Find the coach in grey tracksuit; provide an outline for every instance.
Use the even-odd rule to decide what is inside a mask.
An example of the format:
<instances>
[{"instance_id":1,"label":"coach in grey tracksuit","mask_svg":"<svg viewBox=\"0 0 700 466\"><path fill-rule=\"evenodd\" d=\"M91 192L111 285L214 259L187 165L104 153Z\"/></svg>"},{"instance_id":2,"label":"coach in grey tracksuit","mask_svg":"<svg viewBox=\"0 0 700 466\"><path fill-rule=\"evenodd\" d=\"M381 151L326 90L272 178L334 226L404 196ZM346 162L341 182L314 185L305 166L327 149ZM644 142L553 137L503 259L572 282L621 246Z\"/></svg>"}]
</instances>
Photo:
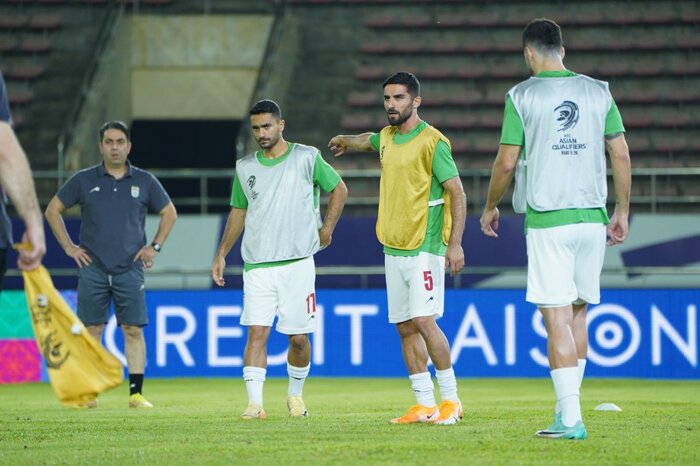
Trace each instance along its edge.
<instances>
[{"instance_id":1,"label":"coach in grey tracksuit","mask_svg":"<svg viewBox=\"0 0 700 466\"><path fill-rule=\"evenodd\" d=\"M145 301L144 270L152 266L177 217L175 207L159 182L152 174L131 165L127 160L131 147L129 130L122 121L109 121L100 128L100 149L103 159L102 163L78 172L63 185L46 209L46 217L58 241L68 255L74 259L79 268L78 297L78 315L91 334L99 340L109 317L110 301L114 302L116 319L124 334L126 356L130 379L130 407L153 407L141 396L145 361L145 344L142 329L148 322ZM77 246L68 235L62 216L66 208L80 204L81 217L80 240ZM145 220L149 211L159 213L161 218L157 233L150 244L146 241Z\"/></svg>"}]
</instances>

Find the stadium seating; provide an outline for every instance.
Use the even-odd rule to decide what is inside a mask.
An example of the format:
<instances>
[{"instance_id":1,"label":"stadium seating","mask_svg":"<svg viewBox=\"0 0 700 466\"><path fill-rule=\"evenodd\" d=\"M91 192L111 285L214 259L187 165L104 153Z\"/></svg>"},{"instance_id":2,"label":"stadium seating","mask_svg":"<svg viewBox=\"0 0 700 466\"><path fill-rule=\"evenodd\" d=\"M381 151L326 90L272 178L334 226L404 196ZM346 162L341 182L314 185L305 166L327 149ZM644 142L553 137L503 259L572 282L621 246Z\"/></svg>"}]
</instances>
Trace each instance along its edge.
<instances>
[{"instance_id":1,"label":"stadium seating","mask_svg":"<svg viewBox=\"0 0 700 466\"><path fill-rule=\"evenodd\" d=\"M25 148L32 156L32 165L38 169L56 169L56 143L66 123L66 116L82 93L82 82L103 20L111 9L121 5L111 0L1 0L0 5L0 68L7 82L15 127ZM138 3L140 10L147 12L156 11L174 4L178 0L119 0L128 10ZM41 190L43 186L38 182L37 187Z\"/></svg>"},{"instance_id":2,"label":"stadium seating","mask_svg":"<svg viewBox=\"0 0 700 466\"><path fill-rule=\"evenodd\" d=\"M10 36L2 36L0 39L0 54L6 54L11 53L17 50L18 44L19 42L16 37Z\"/></svg>"},{"instance_id":3,"label":"stadium seating","mask_svg":"<svg viewBox=\"0 0 700 466\"><path fill-rule=\"evenodd\" d=\"M3 0L6 3L28 6L73 6L77 4L96 5L107 5L111 3L124 4L137 4L147 6L158 6L169 5L175 2L177 0Z\"/></svg>"},{"instance_id":4,"label":"stadium seating","mask_svg":"<svg viewBox=\"0 0 700 466\"><path fill-rule=\"evenodd\" d=\"M44 0L34 1L11 1L5 3L17 5L16 9L10 9L5 5L0 6L0 65L9 87L9 97L13 112L15 126L22 136L22 131L26 121L25 115L32 113L32 106L36 99L35 85L38 79L46 76L50 54L54 47L54 36L64 23L61 13L47 13L44 8L52 9L63 3ZM31 142L26 142L27 148L34 149Z\"/></svg>"},{"instance_id":5,"label":"stadium seating","mask_svg":"<svg viewBox=\"0 0 700 466\"><path fill-rule=\"evenodd\" d=\"M12 108L16 110L20 106L26 105L32 102L34 98L34 94L32 90L28 88L24 87L10 87L8 91L9 102Z\"/></svg>"},{"instance_id":6,"label":"stadium seating","mask_svg":"<svg viewBox=\"0 0 700 466\"><path fill-rule=\"evenodd\" d=\"M28 27L32 29L45 31L58 29L62 23L62 19L60 15L56 14L38 14L31 17L28 22Z\"/></svg>"},{"instance_id":7,"label":"stadium seating","mask_svg":"<svg viewBox=\"0 0 700 466\"><path fill-rule=\"evenodd\" d=\"M53 47L53 41L47 37L43 37L29 36L21 41L18 49L21 53L32 54L38 54L50 52Z\"/></svg>"},{"instance_id":8,"label":"stadium seating","mask_svg":"<svg viewBox=\"0 0 700 466\"><path fill-rule=\"evenodd\" d=\"M365 31L358 33L358 58L353 74L355 81L346 96L346 110L340 124L344 131L374 131L385 122L366 115L375 111L380 103L378 84L389 75L400 70L415 72L423 83L422 116L450 137L458 166L473 169L489 168L497 148L505 94L511 86L527 77L520 44L520 31L530 17L550 15L564 27L565 45L568 53L565 62L571 70L609 81L612 93L622 113L635 167L671 167L700 166L696 156L700 140L695 134L700 123L700 61L697 56L700 46L700 7L697 2L648 2L638 8L629 8L630 4L604 1L557 3L555 11L541 11L540 3L524 1L503 2L495 6L469 0L461 2L438 1L411 7L415 2L401 2L406 7L397 9L387 0L385 8L378 2L358 2L363 6ZM325 7L313 1L295 0L291 3L330 10L329 5L347 10L350 2L342 0L325 2ZM643 191L648 189L648 179L636 180ZM689 189L671 189L667 192L688 193Z\"/></svg>"},{"instance_id":9,"label":"stadium seating","mask_svg":"<svg viewBox=\"0 0 700 466\"><path fill-rule=\"evenodd\" d=\"M381 81L398 70L415 71L423 85L421 115L450 137L459 169L480 170L489 168L498 147L504 99L509 87L528 77L520 46L520 32L529 18L550 15L563 26L567 53L565 64L572 70L606 80L625 120L634 167L699 167L700 135L700 7L697 1L631 2L596 0L551 3L522 0L489 3L482 0L245 0L238 1L210 0L220 12L238 11L256 3L267 3L299 18L301 35L298 62L284 106L295 110L287 131L304 142L324 148L329 136L341 132L375 131L387 123L381 105ZM39 124L53 132L41 150L54 152L57 123L35 122L48 92L57 81L68 96L80 92L77 80L63 85L62 69L80 70L86 56L69 63L53 63L65 41L88 48L69 37L83 34L80 29L91 25L78 24L72 12L87 11L95 26L113 4L112 0L4 0L0 5L0 66L12 87L10 95L25 134L30 134L31 125ZM139 9L149 12L169 11L201 13L201 0L138 0ZM343 157L333 162L341 169L377 168L376 160L371 156ZM353 180L353 187L369 198L376 192L375 179ZM470 193L470 198L483 198L486 174L480 180L479 193ZM645 180L634 181L642 192L649 192ZM136 0L118 0L131 10ZM673 191L686 194L692 190L686 185ZM59 105L52 102L56 115L62 115Z\"/></svg>"},{"instance_id":10,"label":"stadium seating","mask_svg":"<svg viewBox=\"0 0 700 466\"><path fill-rule=\"evenodd\" d=\"M34 80L42 76L45 72L45 66L33 63L22 63L20 62L8 67L4 70L4 74L7 80L11 82L13 80L29 81Z\"/></svg>"},{"instance_id":11,"label":"stadium seating","mask_svg":"<svg viewBox=\"0 0 700 466\"><path fill-rule=\"evenodd\" d=\"M0 16L0 30L16 30L24 28L28 23L29 19L26 15L12 14L4 14Z\"/></svg>"}]
</instances>

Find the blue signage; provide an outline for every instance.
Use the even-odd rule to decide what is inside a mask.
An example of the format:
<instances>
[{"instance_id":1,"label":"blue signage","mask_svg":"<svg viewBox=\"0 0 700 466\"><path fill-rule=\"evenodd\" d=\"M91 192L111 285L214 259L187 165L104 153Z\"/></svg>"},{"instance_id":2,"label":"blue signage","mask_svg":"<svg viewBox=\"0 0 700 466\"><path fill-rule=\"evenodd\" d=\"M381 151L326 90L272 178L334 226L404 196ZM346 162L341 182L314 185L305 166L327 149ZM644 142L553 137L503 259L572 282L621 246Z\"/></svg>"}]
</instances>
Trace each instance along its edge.
<instances>
[{"instance_id":1,"label":"blue signage","mask_svg":"<svg viewBox=\"0 0 700 466\"><path fill-rule=\"evenodd\" d=\"M593 377L626 377L699 379L698 358L698 323L697 308L700 303L700 290L603 290L601 303L588 310L589 338L590 342L586 375ZM147 377L236 377L242 374L246 329L238 324L242 306L242 292L238 290L216 291L152 291L147 294L150 324L144 329L148 352ZM445 298L445 314L439 323L450 343L455 371L458 377L548 377L545 331L541 316L534 306L525 302L525 290L447 290ZM385 290L321 290L317 292L318 330L312 337L312 376L406 377L397 331L387 320ZM286 376L287 337L273 330L268 345L268 376ZM123 341L113 317L106 329L104 344L123 360ZM65 294L71 302L72 291Z\"/></svg>"}]
</instances>

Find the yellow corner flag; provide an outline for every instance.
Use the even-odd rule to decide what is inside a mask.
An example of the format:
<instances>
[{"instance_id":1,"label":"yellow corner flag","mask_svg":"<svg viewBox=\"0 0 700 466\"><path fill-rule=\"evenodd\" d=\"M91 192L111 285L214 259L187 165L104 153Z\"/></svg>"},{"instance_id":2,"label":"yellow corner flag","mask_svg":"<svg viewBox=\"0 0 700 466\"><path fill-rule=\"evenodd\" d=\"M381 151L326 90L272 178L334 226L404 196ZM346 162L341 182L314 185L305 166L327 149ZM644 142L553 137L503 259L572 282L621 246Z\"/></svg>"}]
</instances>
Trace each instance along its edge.
<instances>
[{"instance_id":1,"label":"yellow corner flag","mask_svg":"<svg viewBox=\"0 0 700 466\"><path fill-rule=\"evenodd\" d=\"M43 265L33 270L23 272L25 290L34 332L38 347L45 359L52 388L62 404L78 407L83 406L96 399L98 394L120 384L123 379L123 368L119 360L94 339L55 288L47 270Z\"/></svg>"}]
</instances>

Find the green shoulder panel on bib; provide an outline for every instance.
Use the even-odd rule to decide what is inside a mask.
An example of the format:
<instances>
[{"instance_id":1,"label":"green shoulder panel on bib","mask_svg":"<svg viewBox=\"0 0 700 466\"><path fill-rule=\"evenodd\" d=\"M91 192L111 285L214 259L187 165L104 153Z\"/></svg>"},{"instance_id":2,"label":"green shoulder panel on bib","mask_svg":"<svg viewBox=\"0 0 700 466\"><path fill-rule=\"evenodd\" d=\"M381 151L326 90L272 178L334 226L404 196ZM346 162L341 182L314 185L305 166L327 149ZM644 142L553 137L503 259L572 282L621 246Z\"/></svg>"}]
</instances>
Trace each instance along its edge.
<instances>
[{"instance_id":1,"label":"green shoulder panel on bib","mask_svg":"<svg viewBox=\"0 0 700 466\"><path fill-rule=\"evenodd\" d=\"M334 168L324 160L320 152L318 152L315 159L313 177L314 184L318 185L323 191L328 192L332 191L340 183L341 178Z\"/></svg>"},{"instance_id":2,"label":"green shoulder panel on bib","mask_svg":"<svg viewBox=\"0 0 700 466\"><path fill-rule=\"evenodd\" d=\"M506 99L502 129L501 133L500 144L514 145L524 147L524 140L525 136L522 121L509 95Z\"/></svg>"},{"instance_id":3,"label":"green shoulder panel on bib","mask_svg":"<svg viewBox=\"0 0 700 466\"><path fill-rule=\"evenodd\" d=\"M613 99L611 107L606 117L604 134L607 136L613 134L620 133L624 133L625 131L621 115L617 106Z\"/></svg>"},{"instance_id":4,"label":"green shoulder panel on bib","mask_svg":"<svg viewBox=\"0 0 700 466\"><path fill-rule=\"evenodd\" d=\"M369 137L369 141L371 145L375 151L379 152L380 148L380 133L374 133Z\"/></svg>"},{"instance_id":5,"label":"green shoulder panel on bib","mask_svg":"<svg viewBox=\"0 0 700 466\"><path fill-rule=\"evenodd\" d=\"M237 176L234 176L232 187L232 192L230 202L230 206L235 208L244 209L248 209L248 201L244 193Z\"/></svg>"}]
</instances>

